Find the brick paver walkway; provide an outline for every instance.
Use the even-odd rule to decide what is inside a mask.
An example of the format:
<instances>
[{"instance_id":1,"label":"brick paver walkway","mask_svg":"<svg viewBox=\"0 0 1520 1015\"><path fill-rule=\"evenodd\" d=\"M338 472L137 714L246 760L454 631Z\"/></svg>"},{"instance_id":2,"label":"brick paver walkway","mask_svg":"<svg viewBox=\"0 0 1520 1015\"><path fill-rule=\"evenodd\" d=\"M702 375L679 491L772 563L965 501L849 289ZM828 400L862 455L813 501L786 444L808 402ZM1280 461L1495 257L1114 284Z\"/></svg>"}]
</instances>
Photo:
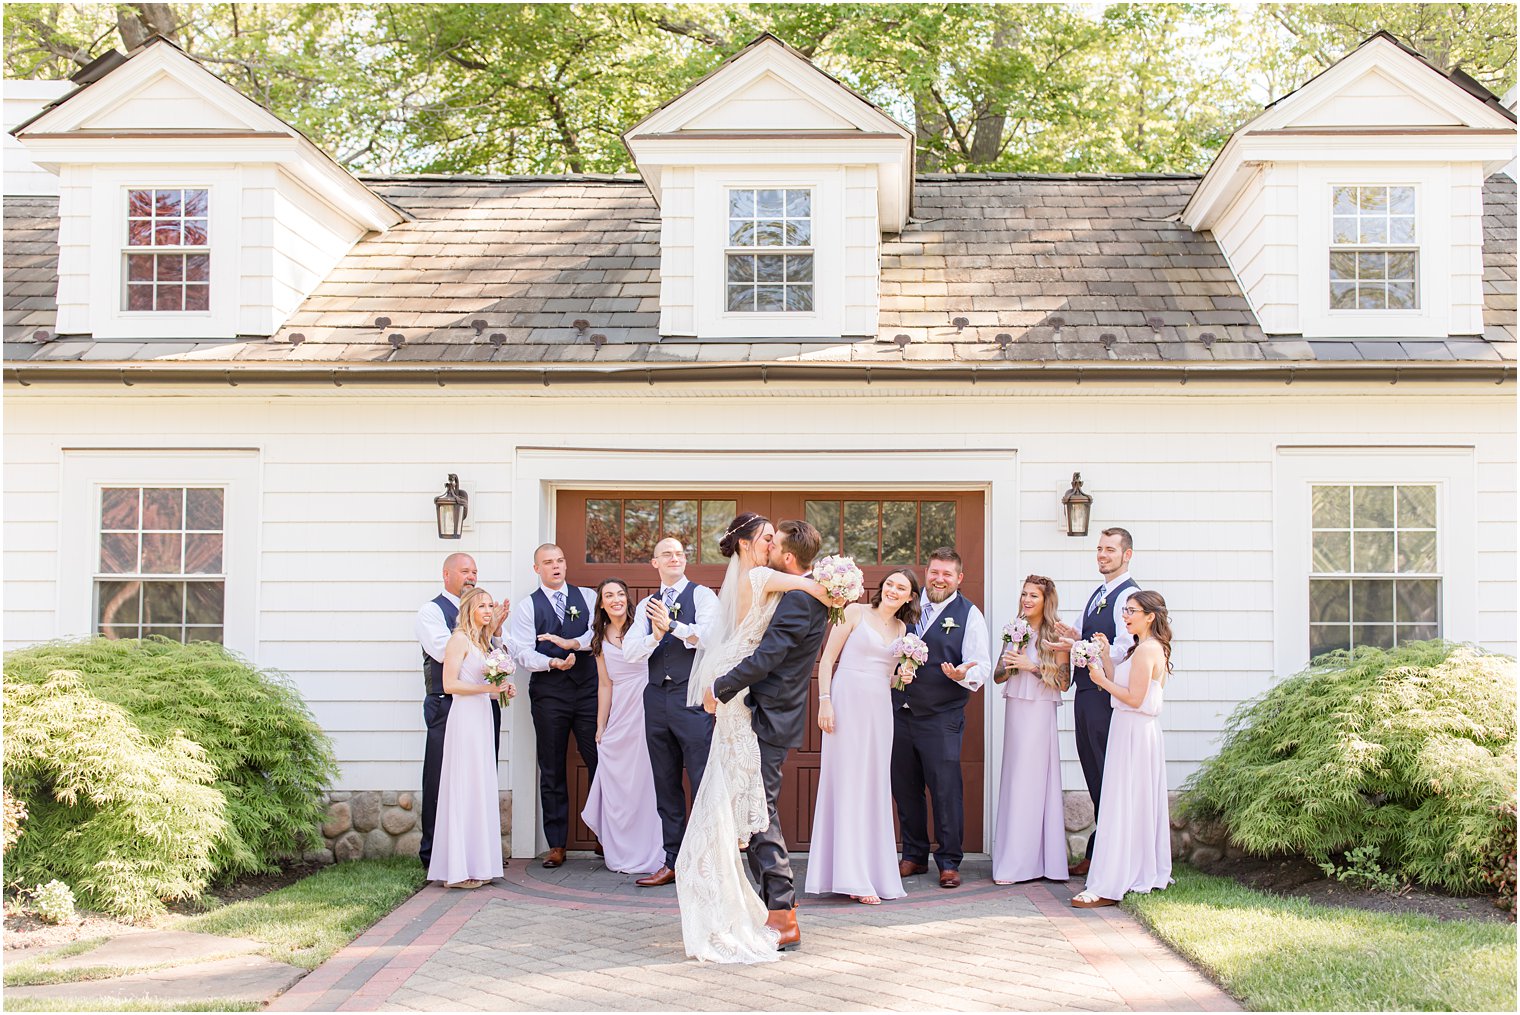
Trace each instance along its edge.
<instances>
[{"instance_id":1,"label":"brick paver walkway","mask_svg":"<svg viewBox=\"0 0 1520 1015\"><path fill-rule=\"evenodd\" d=\"M1068 886L1038 882L1009 888L991 885L987 858L967 858L962 889L941 891L931 875L907 879L908 898L869 908L843 899L806 897L799 912L804 946L775 963L752 966L698 964L684 958L674 888L642 889L590 859L575 859L553 872L517 859L505 878L472 893L429 886L279 998L270 1010L863 1010L1239 1010L1234 1001L1118 909L1073 911Z\"/></svg>"}]
</instances>

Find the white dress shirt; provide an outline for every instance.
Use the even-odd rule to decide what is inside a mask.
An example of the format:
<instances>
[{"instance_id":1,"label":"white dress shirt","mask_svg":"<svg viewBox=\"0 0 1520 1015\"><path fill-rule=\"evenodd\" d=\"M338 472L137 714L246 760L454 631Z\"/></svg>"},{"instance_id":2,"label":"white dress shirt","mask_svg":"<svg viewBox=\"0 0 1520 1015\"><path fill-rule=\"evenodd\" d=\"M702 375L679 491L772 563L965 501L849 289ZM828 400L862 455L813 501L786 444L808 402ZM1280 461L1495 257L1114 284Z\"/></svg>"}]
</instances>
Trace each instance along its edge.
<instances>
[{"instance_id":1,"label":"white dress shirt","mask_svg":"<svg viewBox=\"0 0 1520 1015\"><path fill-rule=\"evenodd\" d=\"M1077 624L1078 631L1091 607L1104 595L1109 596L1109 601L1103 609L1105 614L1112 609L1115 620L1115 635L1111 642L1111 657L1115 670L1134 643L1134 638L1125 625L1122 610L1132 594L1139 590L1133 586L1125 589L1116 596L1112 595L1113 588L1131 579L1130 573L1126 571L1105 582L1083 603L1083 612Z\"/></svg>"},{"instance_id":2,"label":"white dress shirt","mask_svg":"<svg viewBox=\"0 0 1520 1015\"><path fill-rule=\"evenodd\" d=\"M989 632L986 620L978 607L968 601L969 610L962 642L962 663L969 661L974 664L959 683L972 693L978 690L985 682L991 672L991 662ZM958 591L940 604L931 603L925 589L920 593L921 620L927 616L929 623L923 627L926 632L931 625L939 623L943 611L959 596Z\"/></svg>"},{"instance_id":3,"label":"white dress shirt","mask_svg":"<svg viewBox=\"0 0 1520 1015\"><path fill-rule=\"evenodd\" d=\"M627 662L642 662L649 659L662 638L655 635L647 614L647 606L658 596L663 600L664 590L668 587L674 589L676 598L683 594L690 582L684 575L672 586L662 586L658 593L644 598L637 605L628 637L624 640L623 653ZM693 594L695 614L688 624L673 618L670 631L688 648L694 649L699 646L702 631L710 629L721 608L717 595L708 587L698 585Z\"/></svg>"},{"instance_id":4,"label":"white dress shirt","mask_svg":"<svg viewBox=\"0 0 1520 1015\"><path fill-rule=\"evenodd\" d=\"M433 600L429 600L419 608L414 624L416 637L423 650L438 663L443 663L447 643L453 631L446 623L441 608ZM458 609L460 603L460 598L445 590L441 593Z\"/></svg>"},{"instance_id":5,"label":"white dress shirt","mask_svg":"<svg viewBox=\"0 0 1520 1015\"><path fill-rule=\"evenodd\" d=\"M551 658L538 651L534 597L530 593L515 605L511 615L508 632L508 647L517 665L527 672L543 672L550 669ZM587 629L577 640L580 652L589 650L592 638L591 622L594 615L596 600L595 590L578 587L585 604ZM570 599L567 585L556 591L540 585L540 589L551 602L555 591L566 592L566 612L575 604Z\"/></svg>"}]
</instances>

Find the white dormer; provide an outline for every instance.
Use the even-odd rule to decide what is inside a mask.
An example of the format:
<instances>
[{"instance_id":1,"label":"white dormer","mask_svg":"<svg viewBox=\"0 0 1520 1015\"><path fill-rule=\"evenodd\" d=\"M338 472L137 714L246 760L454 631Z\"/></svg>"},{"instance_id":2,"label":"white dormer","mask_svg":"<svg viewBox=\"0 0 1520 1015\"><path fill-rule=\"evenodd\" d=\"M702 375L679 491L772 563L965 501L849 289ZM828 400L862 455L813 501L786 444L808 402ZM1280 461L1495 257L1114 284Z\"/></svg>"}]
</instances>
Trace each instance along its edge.
<instances>
[{"instance_id":1,"label":"white dormer","mask_svg":"<svg viewBox=\"0 0 1520 1015\"><path fill-rule=\"evenodd\" d=\"M911 208L913 175L913 132L770 35L758 39L687 91L640 122L623 136L638 168L661 207L661 335L712 338L834 339L877 334L880 235L901 231Z\"/></svg>"},{"instance_id":2,"label":"white dormer","mask_svg":"<svg viewBox=\"0 0 1520 1015\"><path fill-rule=\"evenodd\" d=\"M271 335L364 234L388 229L403 217L291 127L214 76L172 44L157 37L97 79L76 90L13 131L37 165L59 177L58 332L107 339L219 339Z\"/></svg>"},{"instance_id":3,"label":"white dormer","mask_svg":"<svg viewBox=\"0 0 1520 1015\"><path fill-rule=\"evenodd\" d=\"M1231 136L1184 210L1183 221L1193 229L1213 231L1267 333L1324 338L1435 338L1482 334L1482 193L1484 180L1515 156L1515 120L1475 82L1460 84L1382 33L1273 106Z\"/></svg>"}]
</instances>

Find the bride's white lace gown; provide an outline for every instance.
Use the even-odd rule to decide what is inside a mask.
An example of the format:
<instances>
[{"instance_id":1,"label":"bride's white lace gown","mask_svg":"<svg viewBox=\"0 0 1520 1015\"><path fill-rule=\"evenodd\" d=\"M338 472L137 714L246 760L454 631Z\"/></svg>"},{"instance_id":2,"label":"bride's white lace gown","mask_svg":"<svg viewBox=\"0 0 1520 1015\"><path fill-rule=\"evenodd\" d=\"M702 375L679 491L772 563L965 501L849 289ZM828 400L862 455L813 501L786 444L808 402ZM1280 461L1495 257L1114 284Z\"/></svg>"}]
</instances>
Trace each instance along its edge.
<instances>
[{"instance_id":1,"label":"bride's white lace gown","mask_svg":"<svg viewBox=\"0 0 1520 1015\"><path fill-rule=\"evenodd\" d=\"M693 807L676 866L676 883L686 954L704 962L749 963L777 961L777 933L766 926L767 910L747 876L739 846L770 823L760 770L760 758L746 689L728 703L719 702L708 762ZM754 651L766 630L781 593L765 594L764 587L773 569L758 566L749 573L752 607L727 642L714 647L693 679L704 679L708 685Z\"/></svg>"}]
</instances>

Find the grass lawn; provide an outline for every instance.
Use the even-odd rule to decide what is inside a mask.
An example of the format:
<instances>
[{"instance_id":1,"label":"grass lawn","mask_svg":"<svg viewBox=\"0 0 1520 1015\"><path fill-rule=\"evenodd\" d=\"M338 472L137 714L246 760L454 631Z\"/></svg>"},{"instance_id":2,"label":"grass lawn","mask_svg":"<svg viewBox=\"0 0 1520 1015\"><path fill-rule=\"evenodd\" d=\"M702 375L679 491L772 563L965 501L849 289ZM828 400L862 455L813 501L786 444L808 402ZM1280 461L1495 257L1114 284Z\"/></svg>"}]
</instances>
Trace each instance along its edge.
<instances>
[{"instance_id":1,"label":"grass lawn","mask_svg":"<svg viewBox=\"0 0 1520 1015\"><path fill-rule=\"evenodd\" d=\"M1469 921L1439 921L1433 918L1327 907L1299 899L1274 896L1180 866L1175 871L1176 883L1164 892L1130 896L1123 904L1176 950L1199 965L1252 1010L1429 1010L1514 1011L1516 1007L1516 927L1512 924Z\"/></svg>"},{"instance_id":2,"label":"grass lawn","mask_svg":"<svg viewBox=\"0 0 1520 1015\"><path fill-rule=\"evenodd\" d=\"M314 968L423 887L425 872L414 856L356 861L334 865L287 887L253 899L233 903L209 913L184 918L166 925L166 929L239 937L266 942L262 955L309 969Z\"/></svg>"}]
</instances>

